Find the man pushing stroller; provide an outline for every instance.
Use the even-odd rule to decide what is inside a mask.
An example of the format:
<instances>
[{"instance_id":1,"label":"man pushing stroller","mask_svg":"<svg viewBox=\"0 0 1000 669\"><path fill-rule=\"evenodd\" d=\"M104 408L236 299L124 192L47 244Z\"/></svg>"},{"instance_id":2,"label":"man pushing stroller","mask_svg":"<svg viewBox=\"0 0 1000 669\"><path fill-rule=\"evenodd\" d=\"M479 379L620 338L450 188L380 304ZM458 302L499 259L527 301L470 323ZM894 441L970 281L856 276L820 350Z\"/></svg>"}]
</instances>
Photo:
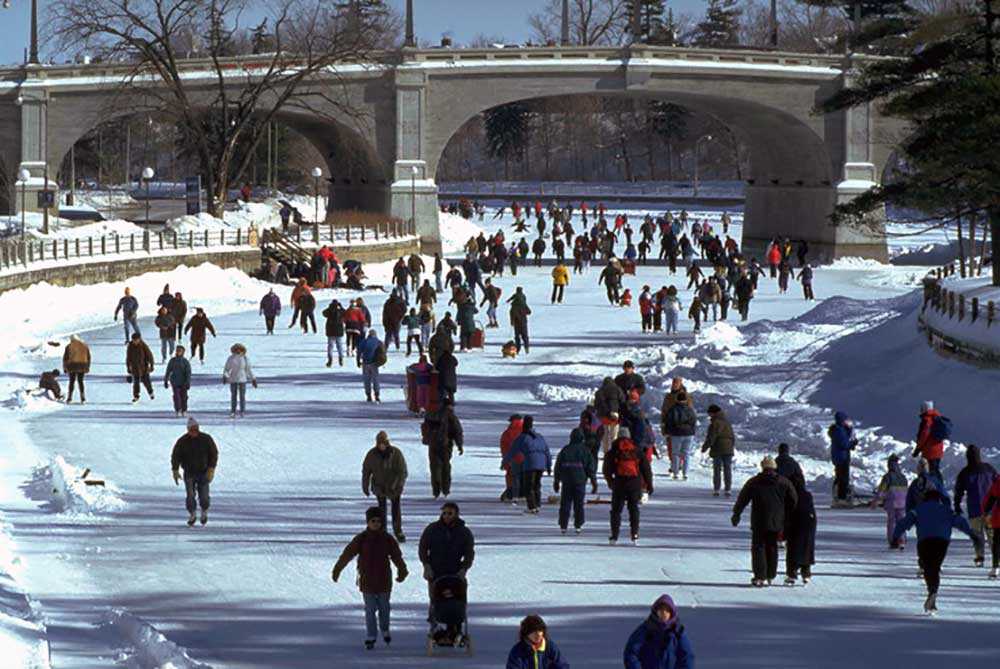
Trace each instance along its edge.
<instances>
[{"instance_id":1,"label":"man pushing stroller","mask_svg":"<svg viewBox=\"0 0 1000 669\"><path fill-rule=\"evenodd\" d=\"M418 554L423 566L424 577L428 582L430 602L428 614L429 631L428 635L435 645L444 646L465 645L465 577L474 560L474 536L459 516L458 504L449 501L442 506L440 519L428 525L421 535Z\"/></svg>"}]
</instances>

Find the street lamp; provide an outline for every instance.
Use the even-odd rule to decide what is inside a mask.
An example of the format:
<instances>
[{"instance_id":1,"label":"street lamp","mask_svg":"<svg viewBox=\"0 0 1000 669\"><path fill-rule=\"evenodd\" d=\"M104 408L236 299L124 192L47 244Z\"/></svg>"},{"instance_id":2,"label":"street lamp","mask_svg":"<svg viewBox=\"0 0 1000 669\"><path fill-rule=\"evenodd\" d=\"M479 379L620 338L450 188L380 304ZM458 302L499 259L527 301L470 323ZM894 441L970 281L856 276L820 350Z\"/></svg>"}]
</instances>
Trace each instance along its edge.
<instances>
[{"instance_id":1,"label":"street lamp","mask_svg":"<svg viewBox=\"0 0 1000 669\"><path fill-rule=\"evenodd\" d=\"M31 0L30 28L30 39L29 64L38 64L39 60L38 55L37 0ZM11 0L3 0L2 6L5 10L11 8Z\"/></svg>"},{"instance_id":2,"label":"street lamp","mask_svg":"<svg viewBox=\"0 0 1000 669\"><path fill-rule=\"evenodd\" d=\"M699 191L699 150L702 142L708 142L712 140L712 135L704 135L696 141L694 152L694 197L697 198Z\"/></svg>"},{"instance_id":3,"label":"street lamp","mask_svg":"<svg viewBox=\"0 0 1000 669\"><path fill-rule=\"evenodd\" d=\"M25 168L22 168L18 175L21 182L21 236L22 242L24 242L26 222L26 186L31 177L29 170Z\"/></svg>"},{"instance_id":4,"label":"street lamp","mask_svg":"<svg viewBox=\"0 0 1000 669\"><path fill-rule=\"evenodd\" d=\"M414 230L416 229L415 219L416 201L416 191L415 184L416 178L419 174L419 170L417 166L411 166L411 225Z\"/></svg>"},{"instance_id":5,"label":"street lamp","mask_svg":"<svg viewBox=\"0 0 1000 669\"><path fill-rule=\"evenodd\" d=\"M149 223L150 209L150 181L154 176L155 173L153 168L147 166L142 171L141 175L145 183L146 197L146 210L145 221L147 225Z\"/></svg>"},{"instance_id":6,"label":"street lamp","mask_svg":"<svg viewBox=\"0 0 1000 669\"><path fill-rule=\"evenodd\" d=\"M323 173L322 169L319 167L314 167L311 173L314 179L314 223L318 223L318 210L319 188L319 180Z\"/></svg>"}]
</instances>

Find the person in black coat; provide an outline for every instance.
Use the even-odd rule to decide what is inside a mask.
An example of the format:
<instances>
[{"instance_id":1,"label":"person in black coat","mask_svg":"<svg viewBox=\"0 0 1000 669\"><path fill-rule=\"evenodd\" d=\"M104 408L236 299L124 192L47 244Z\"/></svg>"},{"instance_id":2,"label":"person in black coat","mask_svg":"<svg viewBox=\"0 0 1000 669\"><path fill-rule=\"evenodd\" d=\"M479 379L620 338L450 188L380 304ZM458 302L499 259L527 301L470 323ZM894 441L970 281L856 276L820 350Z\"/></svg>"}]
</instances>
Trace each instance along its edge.
<instances>
[{"instance_id":1,"label":"person in black coat","mask_svg":"<svg viewBox=\"0 0 1000 669\"><path fill-rule=\"evenodd\" d=\"M790 455L790 446L786 443L780 443L778 448L779 454L775 459L778 474L786 478L794 484L796 480L800 479L804 482L804 476L801 468L797 461Z\"/></svg>"},{"instance_id":2,"label":"person in black coat","mask_svg":"<svg viewBox=\"0 0 1000 669\"><path fill-rule=\"evenodd\" d=\"M786 516L784 532L786 543L786 574L785 585L795 585L798 574L801 574L803 584L809 583L811 576L811 567L815 562L815 542L817 523L816 514L812 494L805 488L805 480L801 472L789 479L795 489L797 500L794 510Z\"/></svg>"},{"instance_id":3,"label":"person in black coat","mask_svg":"<svg viewBox=\"0 0 1000 669\"><path fill-rule=\"evenodd\" d=\"M751 520L752 542L752 564L754 576L751 582L755 587L761 587L772 582L776 576L778 564L778 534L785 529L785 516L794 510L798 499L797 494L791 483L777 473L775 459L766 455L761 464L762 472L749 480L743 487L734 506L731 522L734 527L738 526L742 512L752 502Z\"/></svg>"},{"instance_id":4,"label":"person in black coat","mask_svg":"<svg viewBox=\"0 0 1000 669\"><path fill-rule=\"evenodd\" d=\"M438 373L438 382L439 396L441 399L448 398L453 404L457 388L457 371L458 361L451 351L445 350L439 356L434 366Z\"/></svg>"},{"instance_id":5,"label":"person in black coat","mask_svg":"<svg viewBox=\"0 0 1000 669\"><path fill-rule=\"evenodd\" d=\"M343 355L345 328L343 318L345 310L338 300L333 300L331 303L322 313L326 320L325 325L325 329L327 340L327 358L326 367L332 367L332 354L335 346L338 354L338 364L343 367Z\"/></svg>"},{"instance_id":6,"label":"person in black coat","mask_svg":"<svg viewBox=\"0 0 1000 669\"><path fill-rule=\"evenodd\" d=\"M475 554L474 536L459 515L459 508L457 504L449 501L442 505L440 518L426 527L421 536L418 549L418 556L423 566L423 575L429 585L429 596L433 601L433 581L439 577L456 575L464 579L474 560ZM428 610L428 621L434 628L433 606Z\"/></svg>"}]
</instances>

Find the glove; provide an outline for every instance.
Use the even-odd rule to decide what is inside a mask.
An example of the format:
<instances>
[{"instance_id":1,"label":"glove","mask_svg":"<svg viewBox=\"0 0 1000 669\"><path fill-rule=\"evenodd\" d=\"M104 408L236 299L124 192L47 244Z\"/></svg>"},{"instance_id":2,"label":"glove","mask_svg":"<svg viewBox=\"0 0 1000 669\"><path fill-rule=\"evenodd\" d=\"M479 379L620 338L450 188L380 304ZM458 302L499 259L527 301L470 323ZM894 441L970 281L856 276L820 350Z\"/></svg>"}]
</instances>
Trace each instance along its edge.
<instances>
[{"instance_id":1,"label":"glove","mask_svg":"<svg viewBox=\"0 0 1000 669\"><path fill-rule=\"evenodd\" d=\"M251 382L252 387L255 389L258 387L258 383L256 379L253 379Z\"/></svg>"},{"instance_id":2,"label":"glove","mask_svg":"<svg viewBox=\"0 0 1000 669\"><path fill-rule=\"evenodd\" d=\"M223 376L221 380L221 382L224 386L227 382L227 380L225 376Z\"/></svg>"},{"instance_id":3,"label":"glove","mask_svg":"<svg viewBox=\"0 0 1000 669\"><path fill-rule=\"evenodd\" d=\"M165 381L164 383L164 387L166 390L169 386L168 387L168 382Z\"/></svg>"},{"instance_id":4,"label":"glove","mask_svg":"<svg viewBox=\"0 0 1000 669\"><path fill-rule=\"evenodd\" d=\"M175 485L179 485L180 475L179 471L175 468L172 472L172 476L175 483Z\"/></svg>"},{"instance_id":5,"label":"glove","mask_svg":"<svg viewBox=\"0 0 1000 669\"><path fill-rule=\"evenodd\" d=\"M738 525L740 521L740 516L736 514L732 514L731 522L734 527L738 526Z\"/></svg>"},{"instance_id":6,"label":"glove","mask_svg":"<svg viewBox=\"0 0 1000 669\"><path fill-rule=\"evenodd\" d=\"M919 457L921 452L919 448L915 449L913 453L912 452L912 457Z\"/></svg>"},{"instance_id":7,"label":"glove","mask_svg":"<svg viewBox=\"0 0 1000 669\"><path fill-rule=\"evenodd\" d=\"M215 472L215 468L209 468L206 473L206 480L209 484L213 481Z\"/></svg>"},{"instance_id":8,"label":"glove","mask_svg":"<svg viewBox=\"0 0 1000 669\"><path fill-rule=\"evenodd\" d=\"M402 570L398 572L396 580L397 583L402 583L408 576L408 571L404 570Z\"/></svg>"},{"instance_id":9,"label":"glove","mask_svg":"<svg viewBox=\"0 0 1000 669\"><path fill-rule=\"evenodd\" d=\"M462 446L458 446L457 448L458 450L458 454L460 455L464 455L464 450Z\"/></svg>"}]
</instances>

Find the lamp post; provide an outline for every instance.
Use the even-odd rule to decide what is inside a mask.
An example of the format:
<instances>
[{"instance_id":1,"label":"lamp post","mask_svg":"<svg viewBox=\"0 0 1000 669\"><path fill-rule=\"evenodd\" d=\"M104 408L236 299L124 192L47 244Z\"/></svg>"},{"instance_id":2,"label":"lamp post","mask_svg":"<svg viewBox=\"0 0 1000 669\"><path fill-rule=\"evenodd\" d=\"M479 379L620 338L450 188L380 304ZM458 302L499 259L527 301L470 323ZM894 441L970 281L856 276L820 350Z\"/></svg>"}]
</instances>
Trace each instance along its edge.
<instances>
[{"instance_id":1,"label":"lamp post","mask_svg":"<svg viewBox=\"0 0 1000 669\"><path fill-rule=\"evenodd\" d=\"M145 183L146 198L145 219L146 224L149 224L150 208L150 181L154 176L155 173L153 168L147 166L142 171L141 175Z\"/></svg>"},{"instance_id":2,"label":"lamp post","mask_svg":"<svg viewBox=\"0 0 1000 669\"><path fill-rule=\"evenodd\" d=\"M318 223L318 210L319 188L319 180L323 174L321 167L314 167L311 173L314 179L314 223Z\"/></svg>"},{"instance_id":3,"label":"lamp post","mask_svg":"<svg viewBox=\"0 0 1000 669\"><path fill-rule=\"evenodd\" d=\"M27 184L31 177L30 171L25 168L20 170L18 175L21 182L21 240L24 242L26 222L26 190Z\"/></svg>"},{"instance_id":4,"label":"lamp post","mask_svg":"<svg viewBox=\"0 0 1000 669\"><path fill-rule=\"evenodd\" d=\"M704 135L697 140L695 145L694 156L694 190L693 194L696 199L699 193L699 151L702 142L708 142L712 140L712 135Z\"/></svg>"},{"instance_id":5,"label":"lamp post","mask_svg":"<svg viewBox=\"0 0 1000 669\"><path fill-rule=\"evenodd\" d=\"M416 203L416 191L415 184L416 178L419 174L419 170L417 166L411 166L411 225L414 230L416 229L415 219Z\"/></svg>"}]
</instances>

